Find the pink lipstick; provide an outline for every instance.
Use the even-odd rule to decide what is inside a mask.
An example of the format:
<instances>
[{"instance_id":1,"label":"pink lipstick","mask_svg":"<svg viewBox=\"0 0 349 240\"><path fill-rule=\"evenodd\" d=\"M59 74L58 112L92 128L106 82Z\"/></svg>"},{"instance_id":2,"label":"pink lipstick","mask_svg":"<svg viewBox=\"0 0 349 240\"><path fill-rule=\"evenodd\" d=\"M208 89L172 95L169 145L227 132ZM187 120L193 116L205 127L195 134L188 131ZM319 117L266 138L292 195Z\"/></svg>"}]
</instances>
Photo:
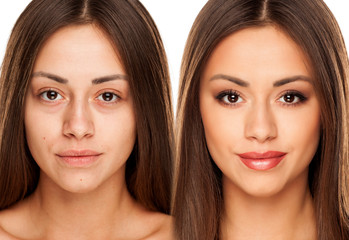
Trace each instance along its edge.
<instances>
[{"instance_id":1,"label":"pink lipstick","mask_svg":"<svg viewBox=\"0 0 349 240\"><path fill-rule=\"evenodd\" d=\"M264 153L250 152L239 154L237 155L239 156L241 161L249 168L255 170L261 171L265 171L273 168L277 166L282 160L286 155L287 153L275 151L269 151Z\"/></svg>"},{"instance_id":2,"label":"pink lipstick","mask_svg":"<svg viewBox=\"0 0 349 240\"><path fill-rule=\"evenodd\" d=\"M59 159L67 165L73 167L87 167L91 165L95 162L96 162L99 157L102 154L91 150L66 150L68 151L64 151L57 154L56 155Z\"/></svg>"}]
</instances>

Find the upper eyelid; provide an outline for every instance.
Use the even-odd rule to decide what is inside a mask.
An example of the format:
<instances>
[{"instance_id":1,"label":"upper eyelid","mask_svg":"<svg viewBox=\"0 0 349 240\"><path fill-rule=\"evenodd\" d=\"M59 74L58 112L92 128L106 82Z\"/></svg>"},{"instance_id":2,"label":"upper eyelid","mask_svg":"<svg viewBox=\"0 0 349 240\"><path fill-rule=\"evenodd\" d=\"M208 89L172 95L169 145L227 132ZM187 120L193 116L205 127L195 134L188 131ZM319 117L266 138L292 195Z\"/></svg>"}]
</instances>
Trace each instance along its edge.
<instances>
[{"instance_id":1,"label":"upper eyelid","mask_svg":"<svg viewBox=\"0 0 349 240\"><path fill-rule=\"evenodd\" d=\"M108 89L103 89L105 90L101 90L97 92L96 97L98 97L103 94L106 93L111 93L115 95L119 98L121 98L121 95L119 91Z\"/></svg>"},{"instance_id":2,"label":"upper eyelid","mask_svg":"<svg viewBox=\"0 0 349 240\"><path fill-rule=\"evenodd\" d=\"M96 102L100 102L100 103L109 105L110 104L114 104L118 103L121 99L120 95L115 93L114 91L106 90L104 91L102 91L97 94L95 98L94 98ZM98 99L103 94L106 93L110 93L112 94L117 98L111 101L107 101Z\"/></svg>"},{"instance_id":3,"label":"upper eyelid","mask_svg":"<svg viewBox=\"0 0 349 240\"><path fill-rule=\"evenodd\" d=\"M218 97L227 95L231 94L235 94L239 96L241 96L243 95L239 92L235 90L229 89L230 90L226 90L220 91L217 95L216 93L216 98L218 98Z\"/></svg>"},{"instance_id":4,"label":"upper eyelid","mask_svg":"<svg viewBox=\"0 0 349 240\"><path fill-rule=\"evenodd\" d=\"M226 90L219 91L216 95L216 97L226 94L226 95L231 94L236 94L242 97L244 97L244 94L237 90L230 89L226 89ZM307 95L302 92L302 91L294 89L289 89L285 90L281 91L282 92L276 95L279 97L280 97L288 93L289 94L299 94L303 96Z\"/></svg>"},{"instance_id":5,"label":"upper eyelid","mask_svg":"<svg viewBox=\"0 0 349 240\"><path fill-rule=\"evenodd\" d=\"M287 94L291 94L301 96L305 98L306 98L306 95L300 91L296 90L286 90L284 91L278 95L277 99L281 98L282 97Z\"/></svg>"},{"instance_id":6,"label":"upper eyelid","mask_svg":"<svg viewBox=\"0 0 349 240\"><path fill-rule=\"evenodd\" d=\"M106 92L102 92L98 94L97 93L97 97L101 96L101 95L106 93L110 93L114 95L119 98L121 97L117 94L113 92L109 91L104 91Z\"/></svg>"},{"instance_id":7,"label":"upper eyelid","mask_svg":"<svg viewBox=\"0 0 349 240\"><path fill-rule=\"evenodd\" d=\"M36 95L38 95L38 96L44 93L44 92L51 91L57 92L59 94L63 96L65 95L62 91L55 88L49 87L45 88L40 88L40 89L36 91ZM120 99L121 97L121 95L119 91L110 89L106 89L98 91L96 95L97 95L97 97L102 94L105 93L109 92L114 94L118 96Z\"/></svg>"},{"instance_id":8,"label":"upper eyelid","mask_svg":"<svg viewBox=\"0 0 349 240\"><path fill-rule=\"evenodd\" d=\"M64 101L65 97L58 91L51 89L46 89L48 90L44 90L40 91L38 95L37 95L40 99L41 101L45 101L44 102L49 104L50 103L56 103L60 101ZM43 94L48 92L51 91L58 93L57 94L62 98L58 99L51 100L49 99L45 99L43 95Z\"/></svg>"},{"instance_id":9,"label":"upper eyelid","mask_svg":"<svg viewBox=\"0 0 349 240\"><path fill-rule=\"evenodd\" d=\"M37 95L40 96L44 93L50 91L56 92L63 97L64 97L64 94L60 91L56 89L52 88L44 88L39 90Z\"/></svg>"},{"instance_id":10,"label":"upper eyelid","mask_svg":"<svg viewBox=\"0 0 349 240\"><path fill-rule=\"evenodd\" d=\"M244 97L243 99L242 94L235 90L230 89L228 90L224 90L218 93L215 97L221 104L232 107L235 106L236 106L242 102L230 103L229 103L223 100L223 98L224 98L229 95L231 94L235 94L244 101Z\"/></svg>"},{"instance_id":11,"label":"upper eyelid","mask_svg":"<svg viewBox=\"0 0 349 240\"><path fill-rule=\"evenodd\" d=\"M288 89L288 90L283 91L277 95L276 100L278 100L287 94L291 94L295 95L300 98L300 102L301 102L308 99L308 97L302 91L291 89L293 90ZM230 94L235 94L237 95L244 100L245 100L245 98L243 94L236 90L231 89L227 89L227 90L220 91L219 93L215 95L215 98L221 101L223 98L224 97Z\"/></svg>"},{"instance_id":12,"label":"upper eyelid","mask_svg":"<svg viewBox=\"0 0 349 240\"><path fill-rule=\"evenodd\" d=\"M308 97L304 94L298 91L294 90L290 90L283 92L277 99L277 101L281 104L286 107L294 107L307 101L308 99ZM289 103L281 101L280 99L287 94L292 94L296 96L296 97L300 99L296 102Z\"/></svg>"}]
</instances>

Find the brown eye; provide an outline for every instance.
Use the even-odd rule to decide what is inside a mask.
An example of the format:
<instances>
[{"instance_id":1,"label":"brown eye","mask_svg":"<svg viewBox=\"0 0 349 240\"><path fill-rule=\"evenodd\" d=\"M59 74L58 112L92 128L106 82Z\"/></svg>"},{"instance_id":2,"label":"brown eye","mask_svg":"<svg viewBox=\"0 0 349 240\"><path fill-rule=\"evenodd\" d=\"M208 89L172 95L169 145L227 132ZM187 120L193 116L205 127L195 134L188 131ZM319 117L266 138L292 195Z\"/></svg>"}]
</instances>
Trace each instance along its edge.
<instances>
[{"instance_id":1,"label":"brown eye","mask_svg":"<svg viewBox=\"0 0 349 240\"><path fill-rule=\"evenodd\" d=\"M242 98L241 97L238 93L234 92L230 92L228 93L224 93L223 96L222 95L220 99L223 103L228 104L232 104L230 105L236 104L242 102Z\"/></svg>"},{"instance_id":2,"label":"brown eye","mask_svg":"<svg viewBox=\"0 0 349 240\"><path fill-rule=\"evenodd\" d=\"M293 103L296 97L295 95L291 94L287 94L283 96L283 99L285 103Z\"/></svg>"},{"instance_id":3,"label":"brown eye","mask_svg":"<svg viewBox=\"0 0 349 240\"><path fill-rule=\"evenodd\" d=\"M44 92L41 94L41 96L45 101L52 101L59 100L63 98L59 93L53 90L49 90Z\"/></svg>"},{"instance_id":4,"label":"brown eye","mask_svg":"<svg viewBox=\"0 0 349 240\"><path fill-rule=\"evenodd\" d=\"M230 94L226 96L228 102L233 103L237 103L239 99L239 96L237 94L233 93L234 94Z\"/></svg>"},{"instance_id":5,"label":"brown eye","mask_svg":"<svg viewBox=\"0 0 349 240\"><path fill-rule=\"evenodd\" d=\"M293 92L288 92L283 95L279 98L279 102L280 100L283 104L290 105L294 105L300 103L301 103L307 100L307 98L301 93L297 91Z\"/></svg>"},{"instance_id":6,"label":"brown eye","mask_svg":"<svg viewBox=\"0 0 349 240\"><path fill-rule=\"evenodd\" d=\"M113 94L108 92L107 93L103 93L102 96L103 100L106 101L111 101L113 98Z\"/></svg>"},{"instance_id":7,"label":"brown eye","mask_svg":"<svg viewBox=\"0 0 349 240\"><path fill-rule=\"evenodd\" d=\"M223 91L216 96L215 98L217 99L224 104L229 105L235 105L233 104L241 103L243 100L239 93L232 90L225 90L227 91Z\"/></svg>"},{"instance_id":8,"label":"brown eye","mask_svg":"<svg viewBox=\"0 0 349 240\"><path fill-rule=\"evenodd\" d=\"M120 98L117 95L111 92L105 92L101 94L96 98L99 100L105 102L114 102L118 100Z\"/></svg>"}]
</instances>

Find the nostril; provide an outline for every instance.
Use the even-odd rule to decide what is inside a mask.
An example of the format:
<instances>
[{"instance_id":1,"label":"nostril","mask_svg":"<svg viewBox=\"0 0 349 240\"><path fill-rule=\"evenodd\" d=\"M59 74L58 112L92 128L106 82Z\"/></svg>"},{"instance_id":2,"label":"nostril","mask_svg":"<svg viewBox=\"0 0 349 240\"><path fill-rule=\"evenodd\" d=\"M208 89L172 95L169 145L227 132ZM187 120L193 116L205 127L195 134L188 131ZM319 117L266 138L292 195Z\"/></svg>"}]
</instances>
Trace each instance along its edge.
<instances>
[{"instance_id":1,"label":"nostril","mask_svg":"<svg viewBox=\"0 0 349 240\"><path fill-rule=\"evenodd\" d=\"M90 117L86 114L83 115L79 114L80 115L76 114L72 115L68 115L68 116L63 125L63 135L68 136L66 137L72 138L81 139L85 137L90 137L95 134L94 133L94 126L93 122Z\"/></svg>"},{"instance_id":2,"label":"nostril","mask_svg":"<svg viewBox=\"0 0 349 240\"><path fill-rule=\"evenodd\" d=\"M264 142L270 140L271 140L277 137L277 127L273 117L271 113L262 108L259 108L252 112L251 113L247 118L245 124L245 136L246 138L255 140L259 142Z\"/></svg>"}]
</instances>

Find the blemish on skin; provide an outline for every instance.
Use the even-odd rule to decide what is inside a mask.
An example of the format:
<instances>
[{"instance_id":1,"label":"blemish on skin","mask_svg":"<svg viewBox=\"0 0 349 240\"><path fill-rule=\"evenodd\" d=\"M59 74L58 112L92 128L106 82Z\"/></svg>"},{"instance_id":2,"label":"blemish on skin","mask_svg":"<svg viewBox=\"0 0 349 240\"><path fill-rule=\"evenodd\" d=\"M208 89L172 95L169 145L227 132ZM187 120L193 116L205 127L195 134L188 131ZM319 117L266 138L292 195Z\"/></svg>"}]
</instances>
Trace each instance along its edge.
<instances>
[{"instance_id":1,"label":"blemish on skin","mask_svg":"<svg viewBox=\"0 0 349 240\"><path fill-rule=\"evenodd\" d=\"M80 179L80 181L81 183L83 179Z\"/></svg>"},{"instance_id":2,"label":"blemish on skin","mask_svg":"<svg viewBox=\"0 0 349 240\"><path fill-rule=\"evenodd\" d=\"M43 140L46 140L46 137L43 137Z\"/></svg>"}]
</instances>

